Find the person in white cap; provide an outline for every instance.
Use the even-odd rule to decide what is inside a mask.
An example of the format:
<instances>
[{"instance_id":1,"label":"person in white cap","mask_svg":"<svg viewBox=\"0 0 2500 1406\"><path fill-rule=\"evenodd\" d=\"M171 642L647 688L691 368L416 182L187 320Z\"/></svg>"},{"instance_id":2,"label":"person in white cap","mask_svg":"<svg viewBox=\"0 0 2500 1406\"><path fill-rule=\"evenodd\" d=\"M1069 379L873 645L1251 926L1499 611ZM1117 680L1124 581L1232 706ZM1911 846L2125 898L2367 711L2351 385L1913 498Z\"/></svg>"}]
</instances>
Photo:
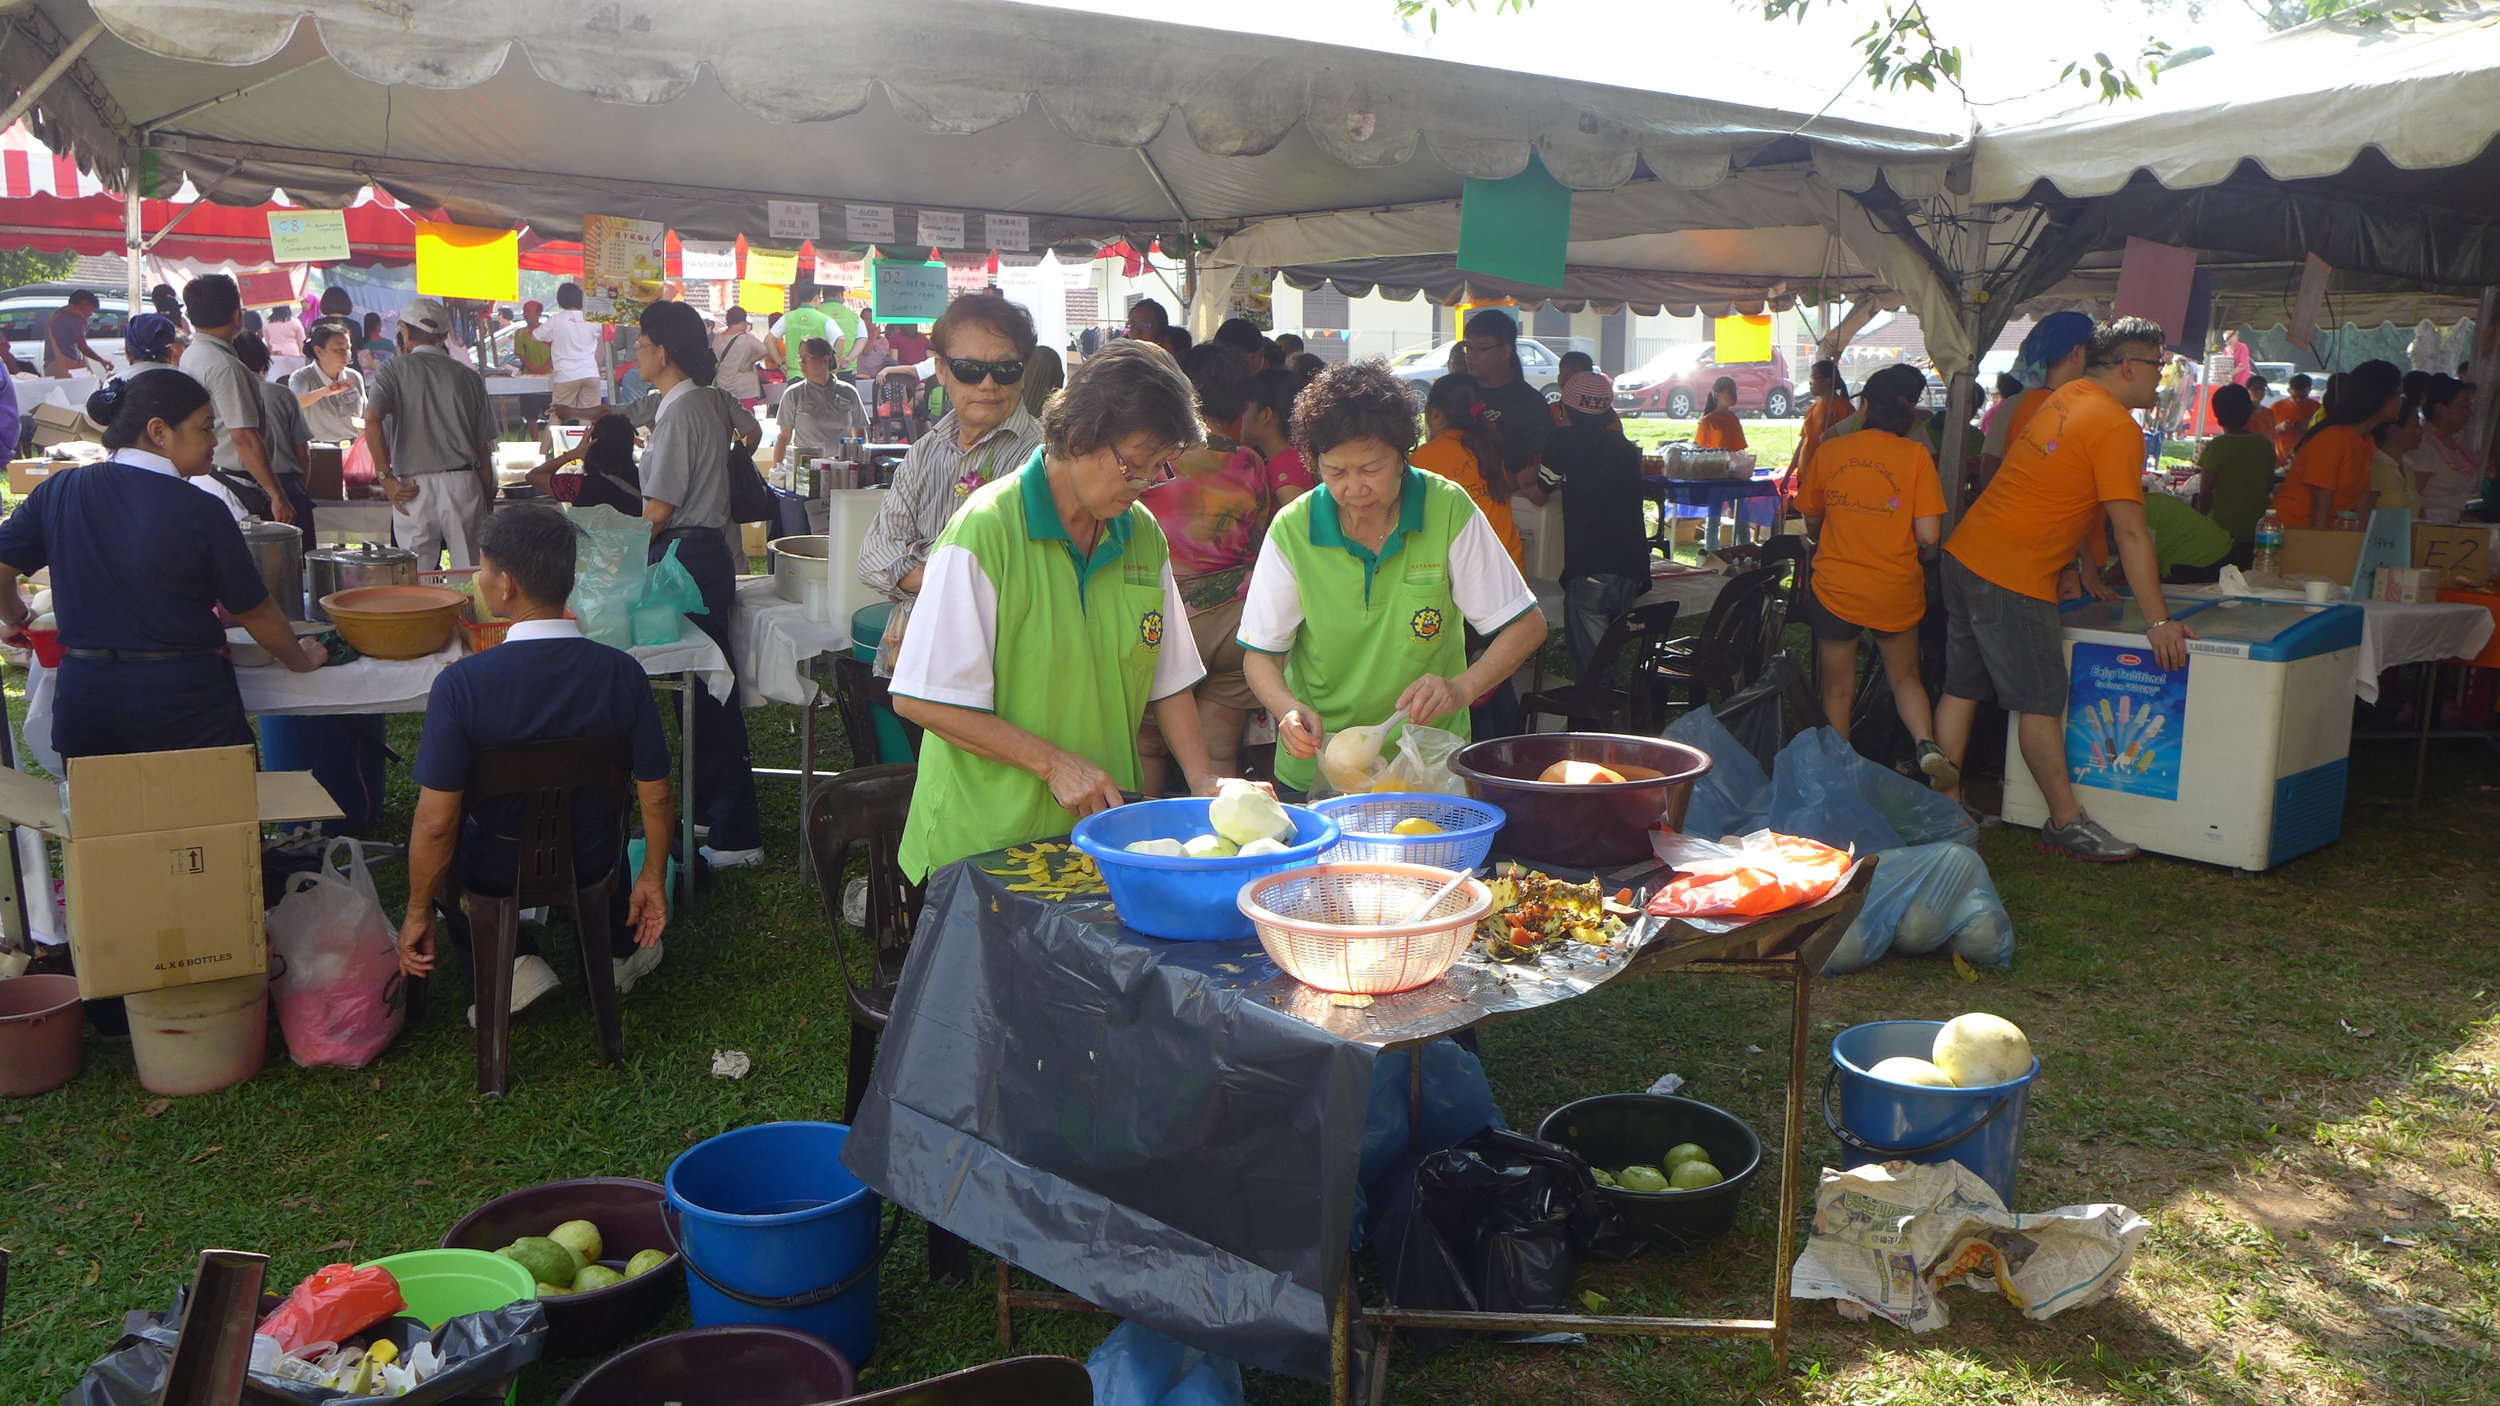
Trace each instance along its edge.
<instances>
[{"instance_id":1,"label":"person in white cap","mask_svg":"<svg viewBox=\"0 0 2500 1406\"><path fill-rule=\"evenodd\" d=\"M368 392L365 438L377 471L377 480L393 504L393 540L397 546L417 553L419 570L436 570L438 554L448 553L453 569L476 566L475 541L491 509L494 490L492 444L494 433L486 391L479 373L450 356L445 345L452 321L446 308L434 298L418 297L401 307L397 340L400 352L375 373Z\"/></svg>"}]
</instances>

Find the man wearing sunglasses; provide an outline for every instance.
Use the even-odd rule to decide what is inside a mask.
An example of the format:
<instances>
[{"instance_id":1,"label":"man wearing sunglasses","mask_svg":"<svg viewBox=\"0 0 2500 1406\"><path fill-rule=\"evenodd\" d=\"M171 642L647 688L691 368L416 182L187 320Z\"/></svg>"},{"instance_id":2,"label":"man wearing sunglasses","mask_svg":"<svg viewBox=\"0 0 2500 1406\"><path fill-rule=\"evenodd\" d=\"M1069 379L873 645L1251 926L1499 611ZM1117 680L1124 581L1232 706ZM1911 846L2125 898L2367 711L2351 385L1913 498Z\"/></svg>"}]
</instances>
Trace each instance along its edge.
<instances>
[{"instance_id":1,"label":"man wearing sunglasses","mask_svg":"<svg viewBox=\"0 0 2500 1406\"><path fill-rule=\"evenodd\" d=\"M1026 368L1038 341L1033 321L1023 308L994 294L967 294L956 299L929 329L937 376L946 393L948 412L909 450L861 547L857 579L896 601L878 659L892 660L919 592L930 548L957 510L979 488L1022 467L1042 441L1041 424L1020 405Z\"/></svg>"}]
</instances>

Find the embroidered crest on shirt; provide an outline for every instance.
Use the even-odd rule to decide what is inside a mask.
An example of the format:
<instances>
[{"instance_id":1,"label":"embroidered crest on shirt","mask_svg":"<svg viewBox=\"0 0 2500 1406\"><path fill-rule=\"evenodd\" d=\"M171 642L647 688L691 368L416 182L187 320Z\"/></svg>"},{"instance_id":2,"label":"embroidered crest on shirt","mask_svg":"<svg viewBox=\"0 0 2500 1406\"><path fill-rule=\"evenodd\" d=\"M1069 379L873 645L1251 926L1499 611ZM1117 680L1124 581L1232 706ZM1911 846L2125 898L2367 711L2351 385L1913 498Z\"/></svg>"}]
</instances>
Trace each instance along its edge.
<instances>
[{"instance_id":1,"label":"embroidered crest on shirt","mask_svg":"<svg viewBox=\"0 0 2500 1406\"><path fill-rule=\"evenodd\" d=\"M1416 641L1429 643L1440 634L1444 623L1442 613L1435 608L1425 607L1415 611L1410 621L1410 631Z\"/></svg>"},{"instance_id":2,"label":"embroidered crest on shirt","mask_svg":"<svg viewBox=\"0 0 2500 1406\"><path fill-rule=\"evenodd\" d=\"M1139 634L1142 643L1148 650L1159 650L1164 634L1165 618L1161 610L1147 610L1141 617Z\"/></svg>"}]
</instances>

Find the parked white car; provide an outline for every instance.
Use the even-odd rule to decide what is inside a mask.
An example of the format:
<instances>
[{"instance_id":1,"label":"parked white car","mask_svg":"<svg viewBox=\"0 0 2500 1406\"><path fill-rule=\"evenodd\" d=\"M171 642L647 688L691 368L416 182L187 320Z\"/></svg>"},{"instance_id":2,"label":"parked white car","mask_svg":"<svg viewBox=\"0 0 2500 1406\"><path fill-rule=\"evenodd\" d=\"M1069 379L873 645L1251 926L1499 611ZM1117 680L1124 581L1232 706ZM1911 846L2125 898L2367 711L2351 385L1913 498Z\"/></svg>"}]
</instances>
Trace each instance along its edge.
<instances>
[{"instance_id":1,"label":"parked white car","mask_svg":"<svg viewBox=\"0 0 2500 1406\"><path fill-rule=\"evenodd\" d=\"M65 304L70 294L86 284L47 283L21 286L0 292L0 334L6 337L11 353L20 361L40 371L43 366L45 329L51 316ZM111 361L117 371L127 368L122 341L129 308L126 291L91 286L101 305L88 324L88 342L97 353Z\"/></svg>"}]
</instances>

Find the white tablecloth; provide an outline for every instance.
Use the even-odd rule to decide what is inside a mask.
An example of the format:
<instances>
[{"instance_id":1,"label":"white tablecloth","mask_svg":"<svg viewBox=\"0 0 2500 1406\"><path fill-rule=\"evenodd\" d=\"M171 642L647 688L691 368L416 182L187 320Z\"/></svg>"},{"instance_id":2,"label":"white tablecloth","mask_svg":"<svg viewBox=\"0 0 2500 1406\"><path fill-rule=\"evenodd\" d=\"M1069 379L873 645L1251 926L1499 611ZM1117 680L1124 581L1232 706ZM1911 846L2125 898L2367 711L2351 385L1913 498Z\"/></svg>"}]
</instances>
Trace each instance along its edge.
<instances>
[{"instance_id":1,"label":"white tablecloth","mask_svg":"<svg viewBox=\"0 0 2500 1406\"><path fill-rule=\"evenodd\" d=\"M552 379L548 376L517 375L513 376L487 376L482 378L490 398L552 393Z\"/></svg>"},{"instance_id":2,"label":"white tablecloth","mask_svg":"<svg viewBox=\"0 0 2500 1406\"><path fill-rule=\"evenodd\" d=\"M273 664L236 670L245 710L254 714L306 715L422 712L436 677L463 654L458 640L444 649L417 660L392 661L367 658L301 675ZM735 680L721 649L690 620L685 620L680 640L668 645L634 647L631 652L653 676L693 672L717 696L723 696Z\"/></svg>"},{"instance_id":3,"label":"white tablecloth","mask_svg":"<svg viewBox=\"0 0 2500 1406\"><path fill-rule=\"evenodd\" d=\"M2456 602L2401 603L2368 600L2353 602L2364 610L2362 638L2354 666L2354 692L2363 703L2376 703L2379 694L2378 681L2384 671L2410 663L2475 657L2490 640L2495 628L2491 613L2480 605ZM2211 587L2171 587L2167 593L2176 598L2211 597L2221 593ZM2190 615L2187 624L2193 628L2196 618Z\"/></svg>"},{"instance_id":4,"label":"white tablecloth","mask_svg":"<svg viewBox=\"0 0 2500 1406\"><path fill-rule=\"evenodd\" d=\"M826 651L847 652L851 645L847 621L811 621L800 604L784 601L776 594L774 577L762 576L739 582L739 608L731 620L731 644L742 706L755 707L768 703L803 705L813 700L817 692L816 682L800 668Z\"/></svg>"}]
</instances>

